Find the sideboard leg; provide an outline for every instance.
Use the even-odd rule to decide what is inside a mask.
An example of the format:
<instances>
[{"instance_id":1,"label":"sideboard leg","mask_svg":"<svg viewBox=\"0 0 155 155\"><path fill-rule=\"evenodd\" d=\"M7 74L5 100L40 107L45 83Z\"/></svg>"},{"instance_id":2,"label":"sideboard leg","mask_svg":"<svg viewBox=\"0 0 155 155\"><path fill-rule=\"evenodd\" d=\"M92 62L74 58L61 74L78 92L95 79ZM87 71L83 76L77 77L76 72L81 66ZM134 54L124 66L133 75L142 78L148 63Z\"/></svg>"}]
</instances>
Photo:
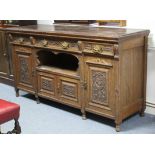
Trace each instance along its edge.
<instances>
[{"instance_id":1,"label":"sideboard leg","mask_svg":"<svg viewBox=\"0 0 155 155\"><path fill-rule=\"evenodd\" d=\"M144 110L141 110L139 113L140 116L143 117L145 116Z\"/></svg>"},{"instance_id":2,"label":"sideboard leg","mask_svg":"<svg viewBox=\"0 0 155 155\"><path fill-rule=\"evenodd\" d=\"M120 124L116 124L116 128L115 128L117 132L120 132L121 131Z\"/></svg>"},{"instance_id":3,"label":"sideboard leg","mask_svg":"<svg viewBox=\"0 0 155 155\"><path fill-rule=\"evenodd\" d=\"M16 97L19 97L19 90L20 89L16 88L15 87Z\"/></svg>"},{"instance_id":4,"label":"sideboard leg","mask_svg":"<svg viewBox=\"0 0 155 155\"><path fill-rule=\"evenodd\" d=\"M145 116L146 103L147 102L143 101L143 105L139 113L140 116L143 117Z\"/></svg>"},{"instance_id":5,"label":"sideboard leg","mask_svg":"<svg viewBox=\"0 0 155 155\"><path fill-rule=\"evenodd\" d=\"M84 108L82 108L81 111L82 115L82 119L84 120L88 119L86 117L86 112Z\"/></svg>"},{"instance_id":6,"label":"sideboard leg","mask_svg":"<svg viewBox=\"0 0 155 155\"><path fill-rule=\"evenodd\" d=\"M86 112L82 112L82 119L85 120L87 119L86 114Z\"/></svg>"},{"instance_id":7,"label":"sideboard leg","mask_svg":"<svg viewBox=\"0 0 155 155\"><path fill-rule=\"evenodd\" d=\"M35 95L36 100L37 104L40 104L40 101L38 95Z\"/></svg>"}]
</instances>

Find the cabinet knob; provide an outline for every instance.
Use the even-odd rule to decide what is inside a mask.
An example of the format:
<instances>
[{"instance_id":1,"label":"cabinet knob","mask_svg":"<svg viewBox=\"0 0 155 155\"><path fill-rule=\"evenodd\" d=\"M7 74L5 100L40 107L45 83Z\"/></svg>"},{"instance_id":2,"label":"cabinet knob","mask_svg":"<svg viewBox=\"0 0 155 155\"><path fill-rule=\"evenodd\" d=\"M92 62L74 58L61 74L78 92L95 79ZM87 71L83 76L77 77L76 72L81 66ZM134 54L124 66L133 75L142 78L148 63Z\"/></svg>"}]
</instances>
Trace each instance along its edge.
<instances>
[{"instance_id":1,"label":"cabinet knob","mask_svg":"<svg viewBox=\"0 0 155 155\"><path fill-rule=\"evenodd\" d=\"M42 40L42 44L44 47L48 45L48 41L46 40Z\"/></svg>"},{"instance_id":2,"label":"cabinet knob","mask_svg":"<svg viewBox=\"0 0 155 155\"><path fill-rule=\"evenodd\" d=\"M62 42L61 45L63 49L68 49L69 47L69 43L65 42Z\"/></svg>"}]
</instances>

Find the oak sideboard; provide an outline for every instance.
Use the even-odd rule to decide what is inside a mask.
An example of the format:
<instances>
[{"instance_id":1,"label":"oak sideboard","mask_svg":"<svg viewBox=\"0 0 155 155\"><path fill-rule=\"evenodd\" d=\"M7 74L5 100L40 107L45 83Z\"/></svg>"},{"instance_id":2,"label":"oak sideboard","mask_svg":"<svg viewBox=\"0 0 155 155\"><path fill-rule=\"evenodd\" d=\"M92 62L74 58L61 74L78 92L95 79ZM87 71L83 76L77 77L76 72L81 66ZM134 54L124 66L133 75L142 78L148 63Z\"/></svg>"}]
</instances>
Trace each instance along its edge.
<instances>
[{"instance_id":1,"label":"oak sideboard","mask_svg":"<svg viewBox=\"0 0 155 155\"><path fill-rule=\"evenodd\" d=\"M14 28L9 28L6 30L12 45L13 65L16 95L19 96L19 90L23 90L35 95L37 101L39 104L39 96L50 100L80 109L82 114L82 118L86 120L86 112L89 112L109 118L114 120L116 125L116 131L120 131L120 125L124 119L138 112L142 116L144 115L146 95L146 79L147 57L147 43L149 32L149 30L144 30L121 28L97 27L82 25L53 24L55 25L42 25L26 26Z\"/></svg>"}]
</instances>

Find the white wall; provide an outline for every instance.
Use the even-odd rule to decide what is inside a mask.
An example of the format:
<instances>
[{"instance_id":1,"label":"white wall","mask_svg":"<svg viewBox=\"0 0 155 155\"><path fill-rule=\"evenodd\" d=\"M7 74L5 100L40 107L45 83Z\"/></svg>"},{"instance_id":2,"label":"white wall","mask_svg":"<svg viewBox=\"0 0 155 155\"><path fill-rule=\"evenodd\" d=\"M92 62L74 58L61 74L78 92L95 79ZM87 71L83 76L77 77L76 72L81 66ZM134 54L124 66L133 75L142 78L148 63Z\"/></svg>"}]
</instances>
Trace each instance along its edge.
<instances>
[{"instance_id":1,"label":"white wall","mask_svg":"<svg viewBox=\"0 0 155 155\"><path fill-rule=\"evenodd\" d=\"M45 24L49 25L53 24L54 20L38 20L37 23L40 24Z\"/></svg>"},{"instance_id":2,"label":"white wall","mask_svg":"<svg viewBox=\"0 0 155 155\"><path fill-rule=\"evenodd\" d=\"M127 20L127 26L128 28L149 29L151 31L149 36L148 45L148 58L147 75L147 92L146 96L147 106L146 112L150 113L155 114L155 20L136 20L131 19ZM50 26L53 22L53 20L40 20L39 19L38 24L50 24Z\"/></svg>"},{"instance_id":3,"label":"white wall","mask_svg":"<svg viewBox=\"0 0 155 155\"><path fill-rule=\"evenodd\" d=\"M150 113L155 114L155 20L127 20L127 27L132 28L136 28L149 29L150 31L150 33L148 41L148 52L147 75L147 92L146 96L147 106L146 112Z\"/></svg>"}]
</instances>

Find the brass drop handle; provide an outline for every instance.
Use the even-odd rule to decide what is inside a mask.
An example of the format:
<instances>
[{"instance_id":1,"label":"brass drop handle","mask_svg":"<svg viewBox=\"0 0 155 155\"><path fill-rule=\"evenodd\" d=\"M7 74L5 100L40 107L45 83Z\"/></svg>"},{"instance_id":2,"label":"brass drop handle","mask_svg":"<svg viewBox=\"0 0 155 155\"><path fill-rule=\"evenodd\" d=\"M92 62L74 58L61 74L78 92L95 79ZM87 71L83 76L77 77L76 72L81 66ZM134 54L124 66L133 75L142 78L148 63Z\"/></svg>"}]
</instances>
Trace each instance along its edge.
<instances>
[{"instance_id":1,"label":"brass drop handle","mask_svg":"<svg viewBox=\"0 0 155 155\"><path fill-rule=\"evenodd\" d=\"M24 38L19 38L19 42L21 45L24 41Z\"/></svg>"},{"instance_id":2,"label":"brass drop handle","mask_svg":"<svg viewBox=\"0 0 155 155\"><path fill-rule=\"evenodd\" d=\"M44 47L48 45L48 41L47 40L43 40L42 43L42 44Z\"/></svg>"},{"instance_id":3,"label":"brass drop handle","mask_svg":"<svg viewBox=\"0 0 155 155\"><path fill-rule=\"evenodd\" d=\"M65 42L62 42L61 45L63 49L68 49L69 47L69 43Z\"/></svg>"}]
</instances>

